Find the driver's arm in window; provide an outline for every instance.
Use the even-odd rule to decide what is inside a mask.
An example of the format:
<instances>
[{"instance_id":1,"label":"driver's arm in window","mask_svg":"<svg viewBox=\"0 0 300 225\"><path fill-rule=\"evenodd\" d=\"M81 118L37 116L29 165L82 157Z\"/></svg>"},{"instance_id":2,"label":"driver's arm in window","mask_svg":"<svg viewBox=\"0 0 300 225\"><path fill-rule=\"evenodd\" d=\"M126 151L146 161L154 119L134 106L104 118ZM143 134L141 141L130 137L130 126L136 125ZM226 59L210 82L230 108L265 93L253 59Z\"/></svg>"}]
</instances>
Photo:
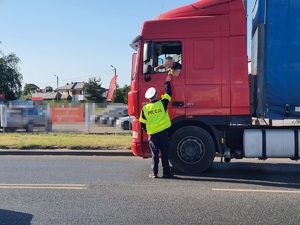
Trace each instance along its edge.
<instances>
[{"instance_id":1,"label":"driver's arm in window","mask_svg":"<svg viewBox=\"0 0 300 225\"><path fill-rule=\"evenodd\" d=\"M166 57L166 60L164 64L154 68L154 70L155 72L159 70L159 69L163 69L164 68L168 70L172 70L172 75L175 77L179 77L179 76L181 72L182 67L180 63L173 61L175 60L171 57Z\"/></svg>"},{"instance_id":2,"label":"driver's arm in window","mask_svg":"<svg viewBox=\"0 0 300 225\"><path fill-rule=\"evenodd\" d=\"M155 73L156 72L161 69L164 69L165 67L165 65L163 64L161 65L160 65L154 68Z\"/></svg>"}]
</instances>

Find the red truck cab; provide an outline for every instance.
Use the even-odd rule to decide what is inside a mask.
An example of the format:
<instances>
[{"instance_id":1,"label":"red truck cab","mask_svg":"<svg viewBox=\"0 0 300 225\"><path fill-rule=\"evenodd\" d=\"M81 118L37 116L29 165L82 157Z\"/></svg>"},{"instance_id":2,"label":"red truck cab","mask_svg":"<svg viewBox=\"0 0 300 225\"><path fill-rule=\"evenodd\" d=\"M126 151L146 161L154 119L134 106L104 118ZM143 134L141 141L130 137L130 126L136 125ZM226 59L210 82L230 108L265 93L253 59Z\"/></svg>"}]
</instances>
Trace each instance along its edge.
<instances>
[{"instance_id":1,"label":"red truck cab","mask_svg":"<svg viewBox=\"0 0 300 225\"><path fill-rule=\"evenodd\" d=\"M136 156L151 157L151 153L148 146L147 134L142 131L139 122L140 109L149 101L143 96L149 87L155 87L160 95L164 93L164 84L167 74L163 69L154 73L154 67L163 63L168 56L172 56L174 60L182 65L180 76L171 80L173 97L168 109L172 121L172 125L169 131L171 142L170 160L172 165L183 171L191 171L200 172L206 169L212 162L216 152L223 154L226 149L224 145L224 132L229 126L241 124L245 125L251 124L248 67L246 28L246 16L245 7L242 0L201 0L193 4L178 8L163 14L154 19L143 24L140 35L134 39L131 45L137 52L132 55L131 91L128 95L128 108L130 116L135 116L132 128L133 132L132 151Z\"/></svg>"}]
</instances>

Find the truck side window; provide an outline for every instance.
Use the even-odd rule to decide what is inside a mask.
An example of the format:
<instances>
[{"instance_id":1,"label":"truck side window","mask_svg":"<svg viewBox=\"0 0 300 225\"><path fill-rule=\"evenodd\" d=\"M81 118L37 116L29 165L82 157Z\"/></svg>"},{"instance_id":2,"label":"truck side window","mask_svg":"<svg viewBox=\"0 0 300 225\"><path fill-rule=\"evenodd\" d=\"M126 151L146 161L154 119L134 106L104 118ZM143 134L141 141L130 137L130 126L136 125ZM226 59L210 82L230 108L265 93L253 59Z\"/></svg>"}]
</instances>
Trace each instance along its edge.
<instances>
[{"instance_id":1,"label":"truck side window","mask_svg":"<svg viewBox=\"0 0 300 225\"><path fill-rule=\"evenodd\" d=\"M177 41L175 42L156 42L154 46L154 50L155 56L153 62L154 60L154 72L157 73L161 73L166 72L168 68L165 67L171 66L170 65L172 61L178 65L175 67L180 67L181 70L181 60L182 46L181 42Z\"/></svg>"},{"instance_id":2,"label":"truck side window","mask_svg":"<svg viewBox=\"0 0 300 225\"><path fill-rule=\"evenodd\" d=\"M154 42L153 45L153 49L152 66L154 69L154 73L163 73L167 71L166 67L170 61L174 60L174 65L176 62L176 67L177 69L181 69L182 61L182 46L181 42L177 41L173 41L171 42Z\"/></svg>"},{"instance_id":3,"label":"truck side window","mask_svg":"<svg viewBox=\"0 0 300 225\"><path fill-rule=\"evenodd\" d=\"M181 54L162 54L164 55L159 55L158 58L158 62L157 66L154 67L160 67L158 66L163 65L170 59L174 59L172 60L176 63L180 63L178 64L182 65L181 60L182 62L181 58ZM165 72L167 71L167 70L164 66L163 68L160 68L154 72L158 73Z\"/></svg>"}]
</instances>

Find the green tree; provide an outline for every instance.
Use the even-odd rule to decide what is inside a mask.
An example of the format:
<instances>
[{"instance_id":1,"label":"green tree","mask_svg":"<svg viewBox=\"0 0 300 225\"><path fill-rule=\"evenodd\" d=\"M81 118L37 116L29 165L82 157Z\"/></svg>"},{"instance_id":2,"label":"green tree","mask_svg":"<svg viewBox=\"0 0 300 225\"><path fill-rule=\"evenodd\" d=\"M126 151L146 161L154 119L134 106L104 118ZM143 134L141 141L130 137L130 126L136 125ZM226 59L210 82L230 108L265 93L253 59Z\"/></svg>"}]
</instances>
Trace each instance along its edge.
<instances>
[{"instance_id":1,"label":"green tree","mask_svg":"<svg viewBox=\"0 0 300 225\"><path fill-rule=\"evenodd\" d=\"M89 78L89 80L84 86L84 90L87 94L87 97L86 95L87 100L92 101L99 103L102 103L107 98L103 96L106 91L106 89L100 86L102 85L100 77L98 80L96 77L91 77L93 78Z\"/></svg>"},{"instance_id":2,"label":"green tree","mask_svg":"<svg viewBox=\"0 0 300 225\"><path fill-rule=\"evenodd\" d=\"M30 95L26 95L20 94L22 95L18 98L21 100L27 101L28 100L32 100L32 96Z\"/></svg>"},{"instance_id":3,"label":"green tree","mask_svg":"<svg viewBox=\"0 0 300 225\"><path fill-rule=\"evenodd\" d=\"M20 97L22 85L21 84L23 78L21 73L19 71L19 67L20 59L13 53L8 54L10 55L5 55L0 49L0 93L4 93L6 95L6 99L9 100L14 100Z\"/></svg>"},{"instance_id":4,"label":"green tree","mask_svg":"<svg viewBox=\"0 0 300 225\"><path fill-rule=\"evenodd\" d=\"M124 85L123 90L124 100L124 104L128 104L128 93L130 92L131 86L129 85Z\"/></svg>"},{"instance_id":5,"label":"green tree","mask_svg":"<svg viewBox=\"0 0 300 225\"><path fill-rule=\"evenodd\" d=\"M116 87L113 98L113 102L116 103L123 103L124 101L124 97L122 93L122 88L119 87L119 85L116 85Z\"/></svg>"},{"instance_id":6,"label":"green tree","mask_svg":"<svg viewBox=\"0 0 300 225\"><path fill-rule=\"evenodd\" d=\"M31 95L33 93L40 88L36 85L31 83L28 84L26 83L23 90L22 95L27 96L27 95Z\"/></svg>"},{"instance_id":7,"label":"green tree","mask_svg":"<svg viewBox=\"0 0 300 225\"><path fill-rule=\"evenodd\" d=\"M113 102L116 103L122 103L127 104L128 102L128 94L130 90L130 86L126 85L123 86L123 88L120 88L118 84L117 86L114 94Z\"/></svg>"},{"instance_id":8,"label":"green tree","mask_svg":"<svg viewBox=\"0 0 300 225\"><path fill-rule=\"evenodd\" d=\"M53 87L49 86L47 86L45 87L46 91L47 92L53 92Z\"/></svg>"}]
</instances>

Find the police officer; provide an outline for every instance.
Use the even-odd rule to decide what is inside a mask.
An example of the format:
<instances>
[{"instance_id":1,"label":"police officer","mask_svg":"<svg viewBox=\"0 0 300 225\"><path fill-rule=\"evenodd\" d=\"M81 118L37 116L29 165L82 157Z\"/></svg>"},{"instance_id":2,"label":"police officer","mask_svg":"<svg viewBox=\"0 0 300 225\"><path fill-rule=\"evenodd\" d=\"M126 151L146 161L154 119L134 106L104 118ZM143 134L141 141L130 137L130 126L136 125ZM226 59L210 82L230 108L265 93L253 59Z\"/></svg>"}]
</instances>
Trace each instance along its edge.
<instances>
[{"instance_id":1,"label":"police officer","mask_svg":"<svg viewBox=\"0 0 300 225\"><path fill-rule=\"evenodd\" d=\"M171 123L167 110L168 103L170 102L172 94L171 89L171 83L170 85L172 71L170 71L166 79L165 86L165 94L161 96L162 98L158 100L156 89L152 87L147 90L144 97L150 100L150 102L144 106L141 112L140 118L140 122L142 129L148 133L149 141L149 146L151 150L152 154L152 165L151 167L152 171L149 177L152 178L157 178L158 171L159 157L159 149L161 154L163 173L163 178L171 178L174 176L170 173L170 169L168 159L168 152L170 148L170 144L168 134L168 129L171 125Z\"/></svg>"}]
</instances>

